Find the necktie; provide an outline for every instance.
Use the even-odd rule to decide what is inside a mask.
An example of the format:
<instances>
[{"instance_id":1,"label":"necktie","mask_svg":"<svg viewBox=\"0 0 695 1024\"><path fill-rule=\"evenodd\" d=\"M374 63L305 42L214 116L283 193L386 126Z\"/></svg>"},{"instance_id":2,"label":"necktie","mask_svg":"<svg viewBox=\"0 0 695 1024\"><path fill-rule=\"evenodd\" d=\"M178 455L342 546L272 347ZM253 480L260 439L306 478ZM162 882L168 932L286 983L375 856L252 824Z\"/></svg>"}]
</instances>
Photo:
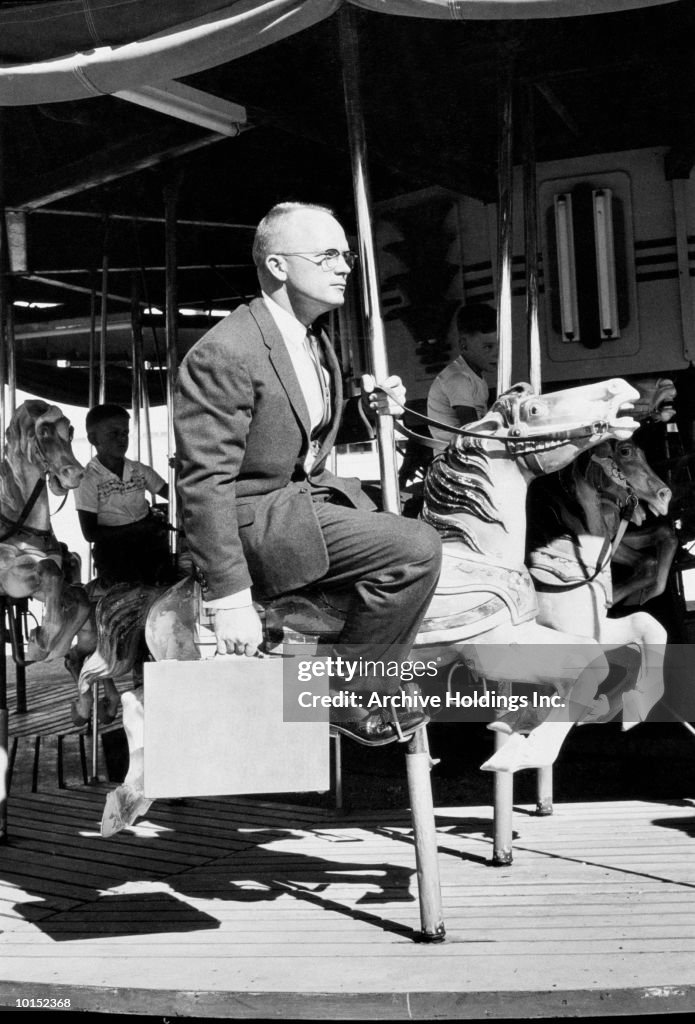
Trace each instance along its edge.
<instances>
[{"instance_id":1,"label":"necktie","mask_svg":"<svg viewBox=\"0 0 695 1024\"><path fill-rule=\"evenodd\" d=\"M306 336L307 349L311 359L316 374L323 405L323 411L321 419L312 432L316 434L326 426L330 419L331 413L331 406L330 385L328 375L322 364L320 354L320 343L318 337L309 329Z\"/></svg>"}]
</instances>

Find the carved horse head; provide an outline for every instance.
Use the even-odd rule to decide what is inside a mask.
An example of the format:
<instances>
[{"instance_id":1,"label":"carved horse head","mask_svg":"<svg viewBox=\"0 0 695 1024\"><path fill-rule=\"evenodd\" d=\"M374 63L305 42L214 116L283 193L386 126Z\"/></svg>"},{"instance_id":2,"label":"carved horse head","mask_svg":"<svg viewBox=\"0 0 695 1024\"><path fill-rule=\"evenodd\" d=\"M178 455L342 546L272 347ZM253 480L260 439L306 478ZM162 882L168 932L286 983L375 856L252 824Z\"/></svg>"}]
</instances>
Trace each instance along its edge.
<instances>
[{"instance_id":1,"label":"carved horse head","mask_svg":"<svg viewBox=\"0 0 695 1024\"><path fill-rule=\"evenodd\" d=\"M655 516L666 515L671 497L670 489L649 465L641 448L632 438L628 438L600 444L592 454L596 461L605 461L605 471L607 475L619 474L632 488L637 500L645 505ZM644 518L644 513L641 518L633 519L640 526Z\"/></svg>"},{"instance_id":2,"label":"carved horse head","mask_svg":"<svg viewBox=\"0 0 695 1024\"><path fill-rule=\"evenodd\" d=\"M62 556L60 546L51 528L47 494L41 483L46 477L53 493L61 495L78 486L85 472L72 451L72 427L60 409L40 400L28 400L20 405L13 416L6 432L5 458L0 465L0 592L17 599L44 591L49 575L61 572Z\"/></svg>"},{"instance_id":3,"label":"carved horse head","mask_svg":"<svg viewBox=\"0 0 695 1024\"><path fill-rule=\"evenodd\" d=\"M484 417L476 423L468 425L452 444L458 448L464 448L471 442L464 432L469 430L480 437L503 442L510 457L521 461L530 471L532 476L555 471L570 463L581 452L607 438L629 438L639 424L627 414L640 394L624 380L616 378L611 380L538 395L525 383L517 384L498 398Z\"/></svg>"},{"instance_id":4,"label":"carved horse head","mask_svg":"<svg viewBox=\"0 0 695 1024\"><path fill-rule=\"evenodd\" d=\"M628 413L639 393L620 378L538 396L527 383L517 385L499 397L485 417L459 432L446 451L435 458L428 470L424 492L423 518L436 528L444 538L461 540L473 552L482 555L491 550L511 559L511 551L523 546L525 489L532 478L558 470L568 465L582 452L595 446L608 437L629 438L638 425L635 420L621 414ZM501 532L508 538L506 544L501 541Z\"/></svg>"},{"instance_id":5,"label":"carved horse head","mask_svg":"<svg viewBox=\"0 0 695 1024\"><path fill-rule=\"evenodd\" d=\"M6 431L6 460L12 469L17 482L47 475L50 488L54 494L62 495L78 486L84 474L83 468L72 452L73 428L61 410L40 400L27 400L18 407Z\"/></svg>"}]
</instances>

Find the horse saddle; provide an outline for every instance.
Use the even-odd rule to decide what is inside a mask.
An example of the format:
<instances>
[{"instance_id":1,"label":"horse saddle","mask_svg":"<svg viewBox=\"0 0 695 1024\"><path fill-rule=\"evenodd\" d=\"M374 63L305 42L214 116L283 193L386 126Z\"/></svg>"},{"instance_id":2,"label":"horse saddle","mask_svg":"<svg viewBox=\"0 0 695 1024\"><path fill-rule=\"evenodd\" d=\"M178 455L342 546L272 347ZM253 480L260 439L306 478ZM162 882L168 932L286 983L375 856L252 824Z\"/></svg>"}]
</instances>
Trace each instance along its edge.
<instances>
[{"instance_id":1,"label":"horse saddle","mask_svg":"<svg viewBox=\"0 0 695 1024\"><path fill-rule=\"evenodd\" d=\"M436 591L416 639L416 645L466 640L508 622L516 625L535 618L539 612L531 576L523 565L515 568L499 565L473 557L457 545L444 543L442 569Z\"/></svg>"},{"instance_id":2,"label":"horse saddle","mask_svg":"<svg viewBox=\"0 0 695 1024\"><path fill-rule=\"evenodd\" d=\"M203 605L200 586L193 577L187 577L157 597L150 608L146 619L145 636L148 647L155 660L198 660L211 654L215 644L211 613ZM265 646L268 651L287 643L319 645L335 642L340 634L351 598L350 591L325 591L315 587L254 603L263 623Z\"/></svg>"}]
</instances>

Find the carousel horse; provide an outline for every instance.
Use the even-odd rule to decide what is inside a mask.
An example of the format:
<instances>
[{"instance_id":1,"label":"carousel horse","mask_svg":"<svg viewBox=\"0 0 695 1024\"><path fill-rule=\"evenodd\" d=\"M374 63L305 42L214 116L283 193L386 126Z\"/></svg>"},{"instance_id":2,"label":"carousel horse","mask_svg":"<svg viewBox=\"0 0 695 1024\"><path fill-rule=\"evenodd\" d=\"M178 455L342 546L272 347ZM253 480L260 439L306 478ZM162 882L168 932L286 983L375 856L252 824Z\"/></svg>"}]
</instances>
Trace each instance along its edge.
<instances>
[{"instance_id":1,"label":"carousel horse","mask_svg":"<svg viewBox=\"0 0 695 1024\"><path fill-rule=\"evenodd\" d=\"M85 472L72 453L72 427L60 409L40 400L27 400L18 407L7 428L5 454L0 467L0 593L12 599L31 597L44 602L43 622L31 634L26 654L30 661L50 660L66 654L76 633L89 614L89 600L73 574L74 563L64 546L60 545L51 527L46 481L52 493L63 496L78 486Z\"/></svg>"},{"instance_id":2,"label":"carousel horse","mask_svg":"<svg viewBox=\"0 0 695 1024\"><path fill-rule=\"evenodd\" d=\"M663 518L667 511L662 502L661 508L651 508L655 516L662 518L630 526L613 556L613 565L623 567L619 582L614 582L613 603L643 604L662 594L666 588L672 563L679 546L679 540L671 523ZM668 423L675 415L676 387L671 379L661 378L638 378L632 382L640 394L633 413L641 426ZM640 478L652 472L641 448L633 440L614 447L614 460L629 479L634 489L638 492ZM669 490L668 505L672 496Z\"/></svg>"},{"instance_id":3,"label":"carousel horse","mask_svg":"<svg viewBox=\"0 0 695 1024\"><path fill-rule=\"evenodd\" d=\"M592 639L547 628L536 622L537 606L532 580L524 563L526 525L524 512L527 486L534 477L565 467L581 453L609 437L628 438L638 424L626 414L638 393L624 381L617 379L537 397L527 384L517 385L498 399L484 418L458 432L447 451L435 459L426 478L424 517L438 529L445 541L442 577L415 643L417 657L439 656L444 662L462 660L489 678L519 680L522 669L524 683L551 683L572 705L589 705L609 668L600 646ZM165 596L138 603L150 650L157 660L167 657L199 658L194 633L197 612L194 586L185 580ZM269 601L264 608L266 631L275 628L330 643L339 633L346 596L318 588ZM110 835L134 821L145 798L142 774L137 766L126 782L108 794L101 834ZM100 649L84 664L79 685L85 690L99 677L125 665L135 642L102 627ZM142 763L142 710L129 698L123 715L134 766ZM530 736L518 758L548 764L549 752L533 744ZM97 620L111 614L108 594L97 607ZM523 645L530 651L530 658L519 657Z\"/></svg>"},{"instance_id":4,"label":"carousel horse","mask_svg":"<svg viewBox=\"0 0 695 1024\"><path fill-rule=\"evenodd\" d=\"M644 720L663 694L663 662L667 637L664 628L648 614L640 612L618 619L609 619L606 614L612 602L611 558L628 520L640 524L645 514L639 503L645 503L655 515L665 515L671 492L643 460L632 457L635 453L617 450L633 446L631 440L602 444L562 471L538 481L530 488L528 506L529 528L527 561L537 594L539 610L538 621L554 630L572 630L599 642L605 652L619 652L615 662L611 657L611 674L597 693L590 713L581 720L605 723L622 711L624 731ZM573 723L541 723L537 709L528 708L517 714L503 716L489 727L504 732L551 731L556 740L567 735ZM626 653L625 648L637 649L637 659Z\"/></svg>"},{"instance_id":5,"label":"carousel horse","mask_svg":"<svg viewBox=\"0 0 695 1024\"><path fill-rule=\"evenodd\" d=\"M662 594L667 586L670 569L678 546L678 539L670 523L662 518L667 515L672 495L670 488L658 478L647 462L643 451L632 439L614 444L613 457L617 467L628 480L638 500L646 505L656 518L651 523L645 523L643 518L635 524L637 529L624 533L613 557L614 564L630 567L631 575L613 587L613 603L617 604L637 594L637 603L642 604ZM655 488L655 480L660 486Z\"/></svg>"}]
</instances>

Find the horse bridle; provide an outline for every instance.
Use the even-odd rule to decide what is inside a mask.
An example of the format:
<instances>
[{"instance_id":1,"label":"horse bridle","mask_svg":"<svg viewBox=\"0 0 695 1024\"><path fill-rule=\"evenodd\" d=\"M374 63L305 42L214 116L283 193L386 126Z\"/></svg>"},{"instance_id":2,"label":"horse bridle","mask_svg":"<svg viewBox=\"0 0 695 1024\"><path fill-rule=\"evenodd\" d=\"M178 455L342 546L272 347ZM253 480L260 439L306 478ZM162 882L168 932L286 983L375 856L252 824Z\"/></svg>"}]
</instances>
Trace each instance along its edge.
<instances>
[{"instance_id":1,"label":"horse bridle","mask_svg":"<svg viewBox=\"0 0 695 1024\"><path fill-rule=\"evenodd\" d=\"M17 520L13 521L0 514L0 522L11 527L7 532L0 536L0 544L22 531L38 537L49 537L53 536L52 530L41 530L31 527L25 527L24 525L46 484L46 479L51 474L47 456L44 450L38 433L35 428L32 442L40 458L42 469L42 475L36 482ZM53 515L61 510L67 499L67 489L62 501Z\"/></svg>"},{"instance_id":2,"label":"horse bridle","mask_svg":"<svg viewBox=\"0 0 695 1024\"><path fill-rule=\"evenodd\" d=\"M609 432L610 426L606 420L600 420L588 425L553 431L536 430L520 421L519 412L522 396L518 394L508 394L499 400L511 406L511 426L506 437L496 437L488 433L478 432L462 426L453 426L416 411L399 400L395 392L384 384L376 386L405 413L429 426L433 426L454 435L489 440L493 439L514 448L522 446L527 441L551 442L585 438L597 435L601 438ZM425 438L396 421L394 425L398 433L429 446L429 439Z\"/></svg>"}]
</instances>

